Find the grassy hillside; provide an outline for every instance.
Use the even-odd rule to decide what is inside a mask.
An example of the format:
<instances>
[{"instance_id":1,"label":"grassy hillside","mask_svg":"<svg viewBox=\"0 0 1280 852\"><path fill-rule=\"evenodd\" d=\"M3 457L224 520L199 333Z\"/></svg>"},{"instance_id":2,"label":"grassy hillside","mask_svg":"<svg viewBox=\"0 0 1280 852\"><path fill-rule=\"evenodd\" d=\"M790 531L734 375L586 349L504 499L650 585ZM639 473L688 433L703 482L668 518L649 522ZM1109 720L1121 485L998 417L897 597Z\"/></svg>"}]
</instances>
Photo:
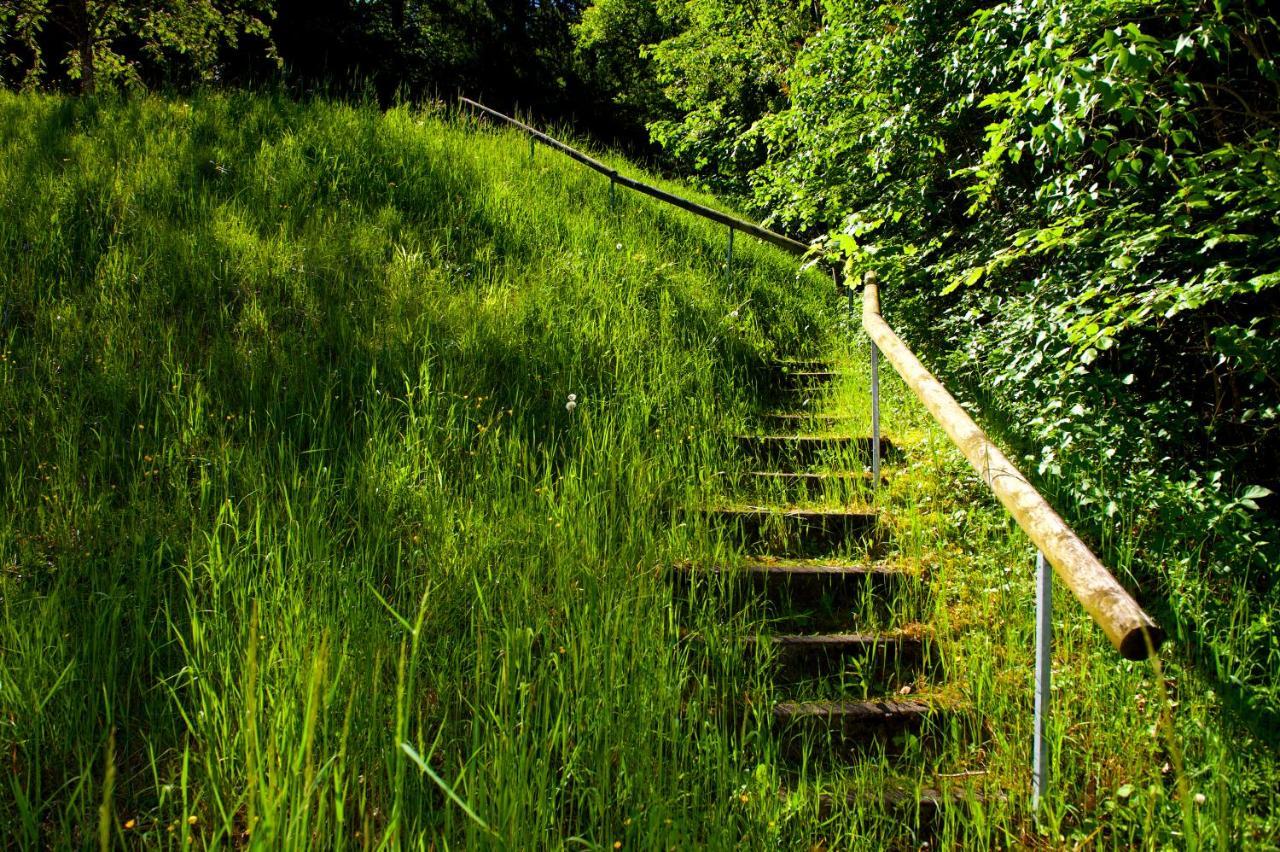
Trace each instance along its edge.
<instances>
[{"instance_id":1,"label":"grassy hillside","mask_svg":"<svg viewBox=\"0 0 1280 852\"><path fill-rule=\"evenodd\" d=\"M0 750L9 783L0 795L0 822L15 847L148 844L152 846L604 848L907 848L929 837L919 810L888 807L876 794L892 785L983 793L944 811L937 846L1267 845L1276 830L1277 749L1170 648L1162 669L1122 662L1064 589L1057 591L1052 781L1039 822L1028 810L1033 551L919 407L887 374L885 423L905 452L879 498L892 559L918 567L930 586L899 601L866 600L876 628L927 621L942 661L935 674L958 710L929 749L911 739L896 758L873 752L850 764L786 763L769 726L774 687L738 641L769 626L727 583L679 588L669 566L730 560L735 550L686 509L725 498L720 483L741 464L727 438L757 405L753 382L774 357L823 354L850 367L847 381L814 403L866 423L865 354L821 275L797 275L795 260L740 239L726 271L724 230L627 193L611 203L605 179L523 140L445 113L361 108L253 95L77 100L0 93ZM820 688L863 699L874 680L850 669Z\"/></svg>"},{"instance_id":2,"label":"grassy hillside","mask_svg":"<svg viewBox=\"0 0 1280 852\"><path fill-rule=\"evenodd\" d=\"M96 839L102 802L103 831L136 817L136 831L217 841L256 823L259 837L295 842L483 832L445 797L458 790L500 838L582 832L602 843L627 820L663 820L684 801L727 802L718 773L690 774L691 767L730 759L718 731L680 731L681 704L707 700L687 685L656 567L717 546L688 537L669 519L716 455L708 424L740 404L734 380L775 351L815 345L828 289L797 285L794 261L740 242L727 286L723 231L621 193L612 209L602 178L513 137L472 132L438 116L243 96L91 102L0 94L0 411L0 540L2 748L15 785L0 798L0 818L21 840Z\"/></svg>"}]
</instances>

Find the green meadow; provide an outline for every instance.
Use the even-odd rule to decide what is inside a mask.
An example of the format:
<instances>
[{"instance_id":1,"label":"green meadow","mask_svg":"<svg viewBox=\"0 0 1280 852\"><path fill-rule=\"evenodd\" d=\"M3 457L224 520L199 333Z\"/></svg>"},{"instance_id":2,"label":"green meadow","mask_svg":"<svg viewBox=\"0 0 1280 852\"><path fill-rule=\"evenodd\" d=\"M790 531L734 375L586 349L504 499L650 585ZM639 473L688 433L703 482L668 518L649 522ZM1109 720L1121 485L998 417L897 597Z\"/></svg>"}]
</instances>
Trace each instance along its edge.
<instances>
[{"instance_id":1,"label":"green meadow","mask_svg":"<svg viewBox=\"0 0 1280 852\"><path fill-rule=\"evenodd\" d=\"M1057 591L1051 790L1037 818L1029 810L1034 551L894 375L885 376L885 427L905 449L879 495L889 556L913 575L892 593L867 592L863 623L886 629L924 623L940 664L931 677L892 684L952 708L933 735L836 765L815 745L794 756L773 736L768 650L744 653L740 639L769 630L768 611L725 572L697 574L698 567L735 564L739 547L698 510L725 501L737 460L730 435L753 427L762 379L779 357L825 357L849 368L848 378L812 401L814 409L867 420L866 345L828 277L739 234L730 261L724 229L626 191L566 158L444 108L357 106L263 94L73 98L0 92L0 761L0 832L14 848L722 848L1277 847L1280 761L1264 733L1251 729L1171 646L1156 665L1123 662L1062 586ZM872 696L883 682L852 670L816 688ZM711 205L718 202L600 153L615 167ZM913 800L937 788L950 803L929 825Z\"/></svg>"}]
</instances>

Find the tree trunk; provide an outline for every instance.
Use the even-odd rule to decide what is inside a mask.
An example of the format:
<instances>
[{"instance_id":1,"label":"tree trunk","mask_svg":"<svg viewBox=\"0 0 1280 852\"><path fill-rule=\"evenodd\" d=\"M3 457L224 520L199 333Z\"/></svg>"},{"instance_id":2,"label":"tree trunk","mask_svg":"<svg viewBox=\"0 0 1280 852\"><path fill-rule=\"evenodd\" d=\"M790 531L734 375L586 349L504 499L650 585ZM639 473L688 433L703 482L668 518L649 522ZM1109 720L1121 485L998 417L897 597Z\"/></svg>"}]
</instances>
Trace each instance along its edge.
<instances>
[{"instance_id":1,"label":"tree trunk","mask_svg":"<svg viewBox=\"0 0 1280 852\"><path fill-rule=\"evenodd\" d=\"M80 75L79 84L80 94L92 94L96 87L96 65L94 43L94 29L88 5L88 0L74 0L73 5L74 25L76 32L77 50L79 54Z\"/></svg>"}]
</instances>

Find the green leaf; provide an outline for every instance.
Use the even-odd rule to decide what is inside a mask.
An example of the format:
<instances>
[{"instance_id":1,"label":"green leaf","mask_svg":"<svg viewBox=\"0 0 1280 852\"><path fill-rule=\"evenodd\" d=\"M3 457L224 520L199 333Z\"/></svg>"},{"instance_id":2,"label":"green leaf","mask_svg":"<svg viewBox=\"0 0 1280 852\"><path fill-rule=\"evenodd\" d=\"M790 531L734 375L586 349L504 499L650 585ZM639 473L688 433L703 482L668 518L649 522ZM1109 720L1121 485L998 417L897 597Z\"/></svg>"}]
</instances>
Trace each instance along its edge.
<instances>
[{"instance_id":1,"label":"green leaf","mask_svg":"<svg viewBox=\"0 0 1280 852\"><path fill-rule=\"evenodd\" d=\"M474 812L440 776L431 768L417 751L407 742L400 742L400 748L420 770L425 774L473 821L485 831L492 832L490 826Z\"/></svg>"}]
</instances>

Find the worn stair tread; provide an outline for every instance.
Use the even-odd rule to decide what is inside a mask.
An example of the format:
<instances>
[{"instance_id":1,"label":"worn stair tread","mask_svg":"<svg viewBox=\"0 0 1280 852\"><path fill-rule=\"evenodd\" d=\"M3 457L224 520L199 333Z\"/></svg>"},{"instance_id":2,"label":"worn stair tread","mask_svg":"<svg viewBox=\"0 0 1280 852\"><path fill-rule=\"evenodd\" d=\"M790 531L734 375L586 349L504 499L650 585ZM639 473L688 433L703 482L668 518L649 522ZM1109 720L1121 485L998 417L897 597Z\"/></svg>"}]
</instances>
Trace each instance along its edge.
<instances>
[{"instance_id":1,"label":"worn stair tread","mask_svg":"<svg viewBox=\"0 0 1280 852\"><path fill-rule=\"evenodd\" d=\"M837 379L854 375L853 373L829 369L808 367L810 368L776 369L764 379L766 391L771 389L773 393L790 394L798 392L807 392L820 390Z\"/></svg>"},{"instance_id":2,"label":"worn stair tread","mask_svg":"<svg viewBox=\"0 0 1280 852\"><path fill-rule=\"evenodd\" d=\"M851 415L828 414L799 412L766 412L756 416L765 421L771 421L781 424L800 424L807 423L838 424L853 423L858 419Z\"/></svg>"},{"instance_id":3,"label":"worn stair tread","mask_svg":"<svg viewBox=\"0 0 1280 852\"><path fill-rule=\"evenodd\" d=\"M816 358L803 358L785 359L786 358L773 361L774 366L781 369L822 370L827 370L840 367L840 365L834 364L828 359Z\"/></svg>"},{"instance_id":4,"label":"worn stair tread","mask_svg":"<svg viewBox=\"0 0 1280 852\"><path fill-rule=\"evenodd\" d=\"M836 579L871 576L883 577L896 576L914 576L913 572L906 571L885 560L871 560L860 562L812 560L782 560L762 558L745 560L738 569L744 572L783 578L827 578Z\"/></svg>"},{"instance_id":5,"label":"worn stair tread","mask_svg":"<svg viewBox=\"0 0 1280 852\"><path fill-rule=\"evenodd\" d=\"M808 498L819 498L825 495L846 493L850 490L867 490L875 483L871 471L793 471L755 470L745 472L737 478L738 487L754 493L781 493ZM888 481L882 473L880 480L882 484Z\"/></svg>"},{"instance_id":6,"label":"worn stair tread","mask_svg":"<svg viewBox=\"0 0 1280 852\"><path fill-rule=\"evenodd\" d=\"M673 565L673 569L680 574L687 575L703 572L714 575L740 573L748 576L763 575L784 579L829 578L835 580L872 577L918 578L924 573L917 567L906 567L900 563L885 559L870 559L863 561L839 559L766 556L748 557L739 563L731 565L716 564L701 566L689 561L678 562Z\"/></svg>"},{"instance_id":7,"label":"worn stair tread","mask_svg":"<svg viewBox=\"0 0 1280 852\"><path fill-rule=\"evenodd\" d=\"M814 370L814 368L808 368L808 370L787 370L786 376L793 376L797 379L816 379L826 381L832 380L839 376L844 376L851 375L839 370Z\"/></svg>"},{"instance_id":8,"label":"worn stair tread","mask_svg":"<svg viewBox=\"0 0 1280 852\"><path fill-rule=\"evenodd\" d=\"M816 434L767 433L761 434L739 433L733 437L741 443L755 444L760 443L770 443L804 445L812 445L817 444L838 446L871 443L872 437L864 435L832 434L828 435ZM881 445L892 443L892 438L886 435L881 435Z\"/></svg>"},{"instance_id":9,"label":"worn stair tread","mask_svg":"<svg viewBox=\"0 0 1280 852\"><path fill-rule=\"evenodd\" d=\"M795 472L787 471L749 471L745 476L766 480L792 481L809 483L838 482L847 481L851 482L866 481L870 479L871 475L869 471Z\"/></svg>"},{"instance_id":10,"label":"worn stair tread","mask_svg":"<svg viewBox=\"0 0 1280 852\"><path fill-rule=\"evenodd\" d=\"M892 646L901 647L921 645L930 632L924 625L912 624L894 630L868 633L852 632L793 634L783 634L760 637L764 641L768 641L780 650L806 651L811 650L850 651L863 651Z\"/></svg>"},{"instance_id":11,"label":"worn stair tread","mask_svg":"<svg viewBox=\"0 0 1280 852\"><path fill-rule=\"evenodd\" d=\"M759 518L815 519L850 518L874 520L878 518L879 512L877 508L864 506L853 507L833 506L794 507L743 504L744 505L714 506L706 510L710 514Z\"/></svg>"},{"instance_id":12,"label":"worn stair tread","mask_svg":"<svg viewBox=\"0 0 1280 852\"><path fill-rule=\"evenodd\" d=\"M709 523L727 526L749 550L783 556L814 556L835 551L855 542L867 543L877 540L879 533L879 512L873 508L836 506L807 508L747 505L713 507L703 511Z\"/></svg>"},{"instance_id":13,"label":"worn stair tread","mask_svg":"<svg viewBox=\"0 0 1280 852\"><path fill-rule=\"evenodd\" d=\"M830 817L839 805L856 808L869 800L877 799L889 808L900 811L914 809L919 809L922 822L934 822L948 807L967 808L1007 801L1007 796L1002 792L986 792L966 786L949 785L944 791L942 785L924 785L894 780L871 789L862 788L820 793L818 797L818 809L822 818Z\"/></svg>"},{"instance_id":14,"label":"worn stair tread","mask_svg":"<svg viewBox=\"0 0 1280 852\"><path fill-rule=\"evenodd\" d=\"M926 660L924 633L904 628L882 632L847 632L784 634L747 639L748 649L763 643L771 645L774 653L773 662L777 670L775 678L788 681L816 675L820 676L843 670L847 665L856 664L865 669L869 664L877 668L906 665L914 669Z\"/></svg>"},{"instance_id":15,"label":"worn stair tread","mask_svg":"<svg viewBox=\"0 0 1280 852\"><path fill-rule=\"evenodd\" d=\"M882 724L886 723L909 724L922 722L942 709L932 702L916 698L885 697L876 699L862 700L788 701L778 703L773 709L773 717L781 723L788 724L809 722L826 723L832 726L847 727L863 724Z\"/></svg>"},{"instance_id":16,"label":"worn stair tread","mask_svg":"<svg viewBox=\"0 0 1280 852\"><path fill-rule=\"evenodd\" d=\"M740 450L752 456L769 458L794 457L812 459L824 452L837 453L853 451L862 457L870 457L873 441L869 435L834 434L830 435L812 434L738 434L734 436ZM896 451L896 443L892 437L882 435L880 441L881 455L886 456Z\"/></svg>"}]
</instances>

